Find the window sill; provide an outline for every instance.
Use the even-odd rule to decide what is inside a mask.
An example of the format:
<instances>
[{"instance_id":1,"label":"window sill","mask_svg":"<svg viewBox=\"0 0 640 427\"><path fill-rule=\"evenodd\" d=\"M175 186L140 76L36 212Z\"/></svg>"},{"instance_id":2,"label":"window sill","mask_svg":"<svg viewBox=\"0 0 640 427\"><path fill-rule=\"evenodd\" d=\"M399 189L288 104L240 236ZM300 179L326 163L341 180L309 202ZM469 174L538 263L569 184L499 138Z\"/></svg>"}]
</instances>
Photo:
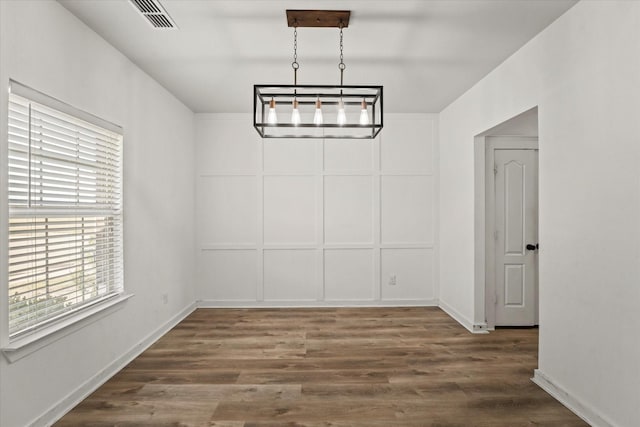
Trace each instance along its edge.
<instances>
[{"instance_id":1,"label":"window sill","mask_svg":"<svg viewBox=\"0 0 640 427\"><path fill-rule=\"evenodd\" d=\"M123 303L133 296L133 294L124 294L96 305L80 312L75 315L26 336L11 341L5 346L1 350L7 360L12 363L78 330L110 314L123 307Z\"/></svg>"}]
</instances>

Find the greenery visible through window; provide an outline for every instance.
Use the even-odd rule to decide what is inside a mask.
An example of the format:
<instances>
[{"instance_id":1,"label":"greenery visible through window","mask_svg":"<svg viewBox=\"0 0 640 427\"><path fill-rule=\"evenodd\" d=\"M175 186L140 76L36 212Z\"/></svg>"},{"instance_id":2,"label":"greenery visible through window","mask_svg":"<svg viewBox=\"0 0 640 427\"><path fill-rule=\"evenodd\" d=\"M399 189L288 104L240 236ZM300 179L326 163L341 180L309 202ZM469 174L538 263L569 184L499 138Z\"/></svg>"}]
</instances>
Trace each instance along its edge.
<instances>
[{"instance_id":1,"label":"greenery visible through window","mask_svg":"<svg viewBox=\"0 0 640 427\"><path fill-rule=\"evenodd\" d=\"M8 264L9 337L22 335L121 293L123 289L122 254L122 133L119 128L30 89L13 82L9 98L8 155L9 253Z\"/></svg>"}]
</instances>

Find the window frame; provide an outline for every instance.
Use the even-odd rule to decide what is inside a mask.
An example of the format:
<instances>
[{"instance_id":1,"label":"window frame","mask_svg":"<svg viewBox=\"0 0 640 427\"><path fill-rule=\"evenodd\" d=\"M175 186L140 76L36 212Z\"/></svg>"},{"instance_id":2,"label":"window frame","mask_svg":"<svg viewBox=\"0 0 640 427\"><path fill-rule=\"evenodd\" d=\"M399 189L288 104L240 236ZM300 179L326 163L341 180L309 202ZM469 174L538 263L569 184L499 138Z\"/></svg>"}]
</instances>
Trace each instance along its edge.
<instances>
[{"instance_id":1,"label":"window frame","mask_svg":"<svg viewBox=\"0 0 640 427\"><path fill-rule=\"evenodd\" d=\"M4 182L1 194L4 200L2 215L3 224L2 235L3 249L7 254L2 261L2 274L6 285L3 290L4 295L1 300L5 309L0 324L2 328L2 350L9 361L16 360L59 338L80 328L121 307L123 302L128 300L132 295L126 293L124 282L124 240L123 149L124 133L121 127L72 106L10 79L9 92L5 100L3 121L6 125L3 147L3 161L7 167L3 174ZM17 216L10 213L9 201L11 197L9 193L9 118L10 114L9 101L12 94L76 119L117 134L119 138L116 163L118 186L115 192L118 206L117 213L113 217L117 224L118 231L109 230L108 236L117 240L115 248L119 251L115 262L109 262L110 266L114 265L119 268L115 287L109 287L109 295L104 298L97 297L93 302L76 304L72 309L63 310L60 314L35 325L28 325L17 332L9 332L9 319L11 314L9 310L10 293L9 286L9 255L10 221ZM65 214L83 216L78 206L71 206L60 211ZM86 241L87 237L83 232L81 240Z\"/></svg>"}]
</instances>

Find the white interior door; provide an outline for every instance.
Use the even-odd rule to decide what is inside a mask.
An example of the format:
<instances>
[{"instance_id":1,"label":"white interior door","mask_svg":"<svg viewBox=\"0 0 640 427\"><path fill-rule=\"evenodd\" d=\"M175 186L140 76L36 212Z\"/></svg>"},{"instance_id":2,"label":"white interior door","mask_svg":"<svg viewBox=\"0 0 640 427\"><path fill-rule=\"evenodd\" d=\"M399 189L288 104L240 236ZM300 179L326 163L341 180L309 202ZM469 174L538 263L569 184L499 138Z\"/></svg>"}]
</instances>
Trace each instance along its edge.
<instances>
[{"instance_id":1,"label":"white interior door","mask_svg":"<svg viewBox=\"0 0 640 427\"><path fill-rule=\"evenodd\" d=\"M496 229L495 244L496 253L495 284L496 297L495 318L495 326L532 326L537 324L538 230L538 151L529 149L496 149L494 153L495 169L495 225Z\"/></svg>"}]
</instances>

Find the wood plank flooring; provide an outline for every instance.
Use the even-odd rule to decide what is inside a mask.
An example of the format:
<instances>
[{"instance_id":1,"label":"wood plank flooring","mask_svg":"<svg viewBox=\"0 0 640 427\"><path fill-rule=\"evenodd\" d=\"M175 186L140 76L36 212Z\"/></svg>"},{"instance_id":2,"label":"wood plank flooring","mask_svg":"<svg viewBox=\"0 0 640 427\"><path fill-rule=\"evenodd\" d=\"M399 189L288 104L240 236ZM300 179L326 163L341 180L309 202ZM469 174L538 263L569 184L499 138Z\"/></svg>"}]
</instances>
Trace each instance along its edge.
<instances>
[{"instance_id":1,"label":"wood plank flooring","mask_svg":"<svg viewBox=\"0 0 640 427\"><path fill-rule=\"evenodd\" d=\"M486 335L471 335L438 308L257 309L198 309L59 421L55 426L263 426L484 426L488 427L553 426L588 426L584 422L530 381L537 364L538 331L534 329L501 329Z\"/></svg>"}]
</instances>

